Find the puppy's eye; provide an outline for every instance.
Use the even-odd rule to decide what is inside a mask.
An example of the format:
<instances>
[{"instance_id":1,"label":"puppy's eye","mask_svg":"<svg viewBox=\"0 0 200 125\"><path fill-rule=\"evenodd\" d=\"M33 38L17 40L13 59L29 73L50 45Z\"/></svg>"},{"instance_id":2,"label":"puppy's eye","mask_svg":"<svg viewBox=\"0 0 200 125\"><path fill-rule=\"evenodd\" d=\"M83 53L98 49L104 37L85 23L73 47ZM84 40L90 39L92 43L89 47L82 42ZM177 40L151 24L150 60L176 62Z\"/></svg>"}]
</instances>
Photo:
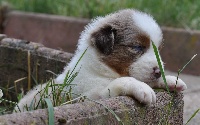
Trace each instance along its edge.
<instances>
[{"instance_id":1,"label":"puppy's eye","mask_svg":"<svg viewBox=\"0 0 200 125\"><path fill-rule=\"evenodd\" d=\"M133 46L133 49L137 51L142 51L146 48L143 46L137 45L139 46Z\"/></svg>"}]
</instances>

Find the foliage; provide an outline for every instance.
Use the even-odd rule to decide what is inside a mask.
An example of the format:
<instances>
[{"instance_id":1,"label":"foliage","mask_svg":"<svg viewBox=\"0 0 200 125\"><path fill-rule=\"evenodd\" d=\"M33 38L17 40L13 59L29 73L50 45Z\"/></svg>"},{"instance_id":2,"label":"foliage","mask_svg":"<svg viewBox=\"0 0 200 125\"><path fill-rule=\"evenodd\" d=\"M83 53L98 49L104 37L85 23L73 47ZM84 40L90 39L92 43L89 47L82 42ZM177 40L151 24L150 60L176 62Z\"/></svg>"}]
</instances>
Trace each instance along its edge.
<instances>
[{"instance_id":1,"label":"foliage","mask_svg":"<svg viewBox=\"0 0 200 125\"><path fill-rule=\"evenodd\" d=\"M134 8L151 14L157 20L160 25L167 26L180 27L188 29L200 29L200 19L199 15L200 9L199 4L200 6L200 1L196 0L140 0L86 0L0 0L5 2L6 1L13 6L14 9L32 12L46 13L60 15L74 16L77 17L92 18L98 16L104 15L117 10L127 8Z\"/></svg>"}]
</instances>

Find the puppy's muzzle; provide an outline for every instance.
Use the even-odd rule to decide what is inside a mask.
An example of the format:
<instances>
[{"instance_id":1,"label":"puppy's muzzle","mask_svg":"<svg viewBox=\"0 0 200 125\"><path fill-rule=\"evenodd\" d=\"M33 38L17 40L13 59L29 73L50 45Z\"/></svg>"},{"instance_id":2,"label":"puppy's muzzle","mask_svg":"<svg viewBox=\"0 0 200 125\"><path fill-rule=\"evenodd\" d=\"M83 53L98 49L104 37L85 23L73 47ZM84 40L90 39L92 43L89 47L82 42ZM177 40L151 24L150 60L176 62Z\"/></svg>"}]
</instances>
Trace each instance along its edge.
<instances>
[{"instance_id":1,"label":"puppy's muzzle","mask_svg":"<svg viewBox=\"0 0 200 125\"><path fill-rule=\"evenodd\" d=\"M160 78L161 77L161 73L159 68L158 67L154 67L153 70L153 74L156 79Z\"/></svg>"}]
</instances>

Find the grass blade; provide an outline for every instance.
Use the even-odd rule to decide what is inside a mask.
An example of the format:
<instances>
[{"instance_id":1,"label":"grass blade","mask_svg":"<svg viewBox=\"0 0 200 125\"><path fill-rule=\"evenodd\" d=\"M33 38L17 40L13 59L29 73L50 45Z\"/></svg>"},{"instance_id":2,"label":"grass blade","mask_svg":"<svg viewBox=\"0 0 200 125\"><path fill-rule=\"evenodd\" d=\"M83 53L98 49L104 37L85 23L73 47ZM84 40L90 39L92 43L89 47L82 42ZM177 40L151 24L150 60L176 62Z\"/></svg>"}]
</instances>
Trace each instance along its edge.
<instances>
[{"instance_id":1,"label":"grass blade","mask_svg":"<svg viewBox=\"0 0 200 125\"><path fill-rule=\"evenodd\" d=\"M50 70L46 70L47 73L50 73L57 77L58 75L52 71Z\"/></svg>"},{"instance_id":2,"label":"grass blade","mask_svg":"<svg viewBox=\"0 0 200 125\"><path fill-rule=\"evenodd\" d=\"M183 67L179 72L179 74L183 71L188 64L198 55L196 53Z\"/></svg>"},{"instance_id":3,"label":"grass blade","mask_svg":"<svg viewBox=\"0 0 200 125\"><path fill-rule=\"evenodd\" d=\"M180 73L185 69L185 68L197 55L196 53L183 67L183 68L178 70L177 80L176 81L176 86L179 78Z\"/></svg>"},{"instance_id":4,"label":"grass blade","mask_svg":"<svg viewBox=\"0 0 200 125\"><path fill-rule=\"evenodd\" d=\"M46 98L44 99L48 107L48 125L54 125L55 121L54 123L54 110L53 105L50 99L48 98Z\"/></svg>"},{"instance_id":5,"label":"grass blade","mask_svg":"<svg viewBox=\"0 0 200 125\"><path fill-rule=\"evenodd\" d=\"M124 124L114 111L103 104L97 101L87 98L89 100L96 103L101 105L111 113L117 120L121 125L125 125Z\"/></svg>"},{"instance_id":6,"label":"grass blade","mask_svg":"<svg viewBox=\"0 0 200 125\"><path fill-rule=\"evenodd\" d=\"M29 50L28 52L27 60L28 66L28 90L32 89L31 88L31 55Z\"/></svg>"},{"instance_id":7,"label":"grass blade","mask_svg":"<svg viewBox=\"0 0 200 125\"><path fill-rule=\"evenodd\" d=\"M157 63L158 61L159 68L161 72L162 77L166 86L166 88L168 92L169 93L170 93L169 88L167 84L165 76L164 69L161 63L161 58L160 58L158 50L153 41L152 42L152 43L155 55L156 55Z\"/></svg>"},{"instance_id":8,"label":"grass blade","mask_svg":"<svg viewBox=\"0 0 200 125\"><path fill-rule=\"evenodd\" d=\"M81 59L82 59L86 52L88 48L82 53L82 55L81 56L76 63L75 66L71 72L69 76L70 78L71 76L79 63Z\"/></svg>"},{"instance_id":9,"label":"grass blade","mask_svg":"<svg viewBox=\"0 0 200 125\"><path fill-rule=\"evenodd\" d=\"M189 119L185 125L187 125L196 115L200 110L200 108L198 109L197 109Z\"/></svg>"}]
</instances>

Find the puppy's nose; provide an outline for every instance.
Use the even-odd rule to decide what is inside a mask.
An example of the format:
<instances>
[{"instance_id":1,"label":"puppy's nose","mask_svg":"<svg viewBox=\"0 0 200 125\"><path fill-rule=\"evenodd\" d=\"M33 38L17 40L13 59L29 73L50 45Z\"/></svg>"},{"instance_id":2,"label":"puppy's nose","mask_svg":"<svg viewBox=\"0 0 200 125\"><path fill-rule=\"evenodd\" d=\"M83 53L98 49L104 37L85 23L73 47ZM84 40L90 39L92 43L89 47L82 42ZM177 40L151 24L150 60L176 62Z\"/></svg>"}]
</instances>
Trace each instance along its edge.
<instances>
[{"instance_id":1,"label":"puppy's nose","mask_svg":"<svg viewBox=\"0 0 200 125\"><path fill-rule=\"evenodd\" d=\"M158 67L154 67L153 70L154 70L153 75L154 73L155 78L157 78L157 79L161 77L161 73L159 68Z\"/></svg>"}]
</instances>

